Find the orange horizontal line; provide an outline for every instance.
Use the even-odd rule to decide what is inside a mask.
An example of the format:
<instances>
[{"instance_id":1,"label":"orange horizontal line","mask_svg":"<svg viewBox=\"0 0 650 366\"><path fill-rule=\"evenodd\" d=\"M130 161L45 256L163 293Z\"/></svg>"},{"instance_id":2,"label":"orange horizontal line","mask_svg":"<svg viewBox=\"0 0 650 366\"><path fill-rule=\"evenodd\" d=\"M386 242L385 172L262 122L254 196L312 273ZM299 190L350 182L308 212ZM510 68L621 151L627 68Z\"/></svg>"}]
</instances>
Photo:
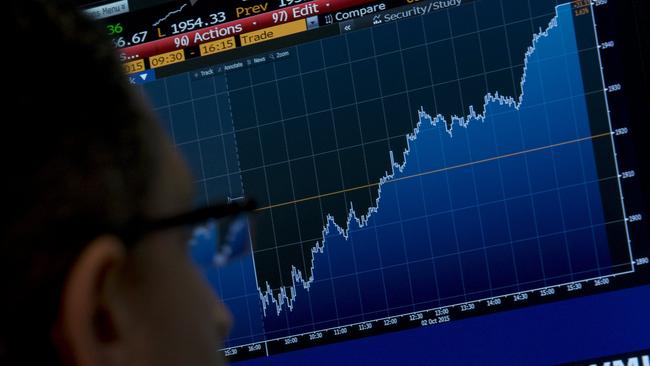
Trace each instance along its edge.
<instances>
[{"instance_id":1,"label":"orange horizontal line","mask_svg":"<svg viewBox=\"0 0 650 366\"><path fill-rule=\"evenodd\" d=\"M595 139L607 136L611 136L611 132L600 134L573 140L563 142L545 146L497 156L476 161L465 163L443 168L424 172L412 175L392 179L385 182L384 184L394 183L400 181L419 177L442 172L488 162L529 153L575 143L587 140ZM255 210L257 212L303 202L326 197L362 189L379 186L379 182L354 187L307 197L299 199L261 207Z\"/></svg>"}]
</instances>

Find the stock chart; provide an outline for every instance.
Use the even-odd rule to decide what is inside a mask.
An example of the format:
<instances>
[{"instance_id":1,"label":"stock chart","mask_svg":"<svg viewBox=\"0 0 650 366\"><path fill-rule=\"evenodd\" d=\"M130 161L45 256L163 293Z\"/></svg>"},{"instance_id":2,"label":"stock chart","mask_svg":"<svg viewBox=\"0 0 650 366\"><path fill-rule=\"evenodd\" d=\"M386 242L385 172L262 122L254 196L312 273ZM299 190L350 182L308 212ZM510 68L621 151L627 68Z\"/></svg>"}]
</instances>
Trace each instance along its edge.
<instances>
[{"instance_id":1,"label":"stock chart","mask_svg":"<svg viewBox=\"0 0 650 366\"><path fill-rule=\"evenodd\" d=\"M188 162L195 178L198 205L246 196L255 198L260 206L255 215L256 241L252 253L226 268L206 268L206 277L237 319L226 347L237 347L282 339L285 346L298 341L294 336L309 334L316 343L329 330L337 337L353 330L366 331L378 326L390 327L400 317L417 322L425 320L422 311L437 309L437 321L445 322L444 306L474 306L472 302L631 271L630 255L597 43L595 19L588 5L583 8L554 1L512 1L484 0L347 32L257 55L258 62L244 61L221 65L218 73L207 75L190 71L145 84L143 88L175 145ZM216 226L209 226L195 232L193 251L195 257L212 257Z\"/></svg>"}]
</instances>

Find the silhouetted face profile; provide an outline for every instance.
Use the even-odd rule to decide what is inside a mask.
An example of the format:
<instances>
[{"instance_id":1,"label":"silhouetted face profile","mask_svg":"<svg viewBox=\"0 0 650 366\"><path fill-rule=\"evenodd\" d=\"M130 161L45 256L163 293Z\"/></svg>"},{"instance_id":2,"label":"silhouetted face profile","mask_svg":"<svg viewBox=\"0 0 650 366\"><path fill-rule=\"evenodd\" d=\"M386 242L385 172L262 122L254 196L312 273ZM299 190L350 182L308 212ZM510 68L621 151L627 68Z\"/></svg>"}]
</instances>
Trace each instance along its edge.
<instances>
[{"instance_id":1,"label":"silhouetted face profile","mask_svg":"<svg viewBox=\"0 0 650 366\"><path fill-rule=\"evenodd\" d=\"M92 268L88 270L91 277L95 274L98 282L106 281L106 289L94 295L99 298L105 297L106 305L114 308L95 308L95 314L109 311L115 339L112 346L110 338L103 341L102 329L87 329L88 334L71 326L67 327L65 323L76 323L77 312L73 310L68 318L64 310L61 314L63 341L70 345L78 344L87 351L97 349L100 356L115 349L119 365L217 365L222 363L219 350L227 334L230 322L229 314L220 301L216 299L191 261L188 248L189 230L181 226L148 234L117 262L104 264L107 274L99 275ZM151 186L151 217L168 217L190 209L191 199L191 181L183 162L167 141L161 139L160 157L160 173ZM92 304L93 299L83 299L94 292L82 286L78 289L70 288L71 303L77 298ZM110 236L97 239L96 242L113 242L118 249L124 244ZM97 338L97 344L84 345L84 339ZM88 327L92 324L92 308L86 320ZM84 349L77 350L71 349L73 355L83 353ZM81 270L80 276L89 276ZM152 131L153 136L161 131Z\"/></svg>"},{"instance_id":2,"label":"silhouetted face profile","mask_svg":"<svg viewBox=\"0 0 650 366\"><path fill-rule=\"evenodd\" d=\"M56 346L65 364L82 366L101 365L219 365L223 363L220 349L230 326L229 312L215 296L190 258L188 243L191 232L187 227L173 227L167 229L149 232L133 243L125 243L120 237L107 233L91 240L73 264L64 284L57 321L53 332ZM157 161L145 200L145 216L153 219L173 216L191 209L192 183L185 164L163 135L156 123L151 123L149 133L159 150L153 156Z\"/></svg>"},{"instance_id":3,"label":"silhouetted face profile","mask_svg":"<svg viewBox=\"0 0 650 366\"><path fill-rule=\"evenodd\" d=\"M20 57L12 58L3 84L10 92L6 97L6 107L11 110L2 132L7 141L0 145L0 164L3 170L0 191L6 216L0 223L0 365L69 365L82 366L137 365L221 365L224 361L219 351L230 327L230 315L209 287L190 257L188 245L190 230L182 226L148 231L134 239L121 235L120 229L135 221L167 218L189 210L192 203L192 181L187 168L147 106L127 84L116 59L115 51L100 30L71 6L43 0L11 0L0 15L0 19L11 31L6 47Z\"/></svg>"}]
</instances>

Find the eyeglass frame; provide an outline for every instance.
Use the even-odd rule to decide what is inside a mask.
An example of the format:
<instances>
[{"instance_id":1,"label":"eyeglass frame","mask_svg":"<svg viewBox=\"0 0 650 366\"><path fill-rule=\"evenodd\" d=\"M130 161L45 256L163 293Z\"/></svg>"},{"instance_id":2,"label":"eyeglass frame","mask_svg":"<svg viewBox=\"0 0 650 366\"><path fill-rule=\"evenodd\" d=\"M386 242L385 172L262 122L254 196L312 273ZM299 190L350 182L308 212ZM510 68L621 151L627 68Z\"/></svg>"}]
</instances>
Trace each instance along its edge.
<instances>
[{"instance_id":1,"label":"eyeglass frame","mask_svg":"<svg viewBox=\"0 0 650 366\"><path fill-rule=\"evenodd\" d=\"M245 199L243 200L231 201L223 203L219 203L195 209L171 216L159 219L136 219L116 233L127 243L134 243L140 240L145 236L156 231L160 231L182 226L198 224L210 220L217 220L242 214L250 213L256 210L257 206L256 202L251 199Z\"/></svg>"}]
</instances>

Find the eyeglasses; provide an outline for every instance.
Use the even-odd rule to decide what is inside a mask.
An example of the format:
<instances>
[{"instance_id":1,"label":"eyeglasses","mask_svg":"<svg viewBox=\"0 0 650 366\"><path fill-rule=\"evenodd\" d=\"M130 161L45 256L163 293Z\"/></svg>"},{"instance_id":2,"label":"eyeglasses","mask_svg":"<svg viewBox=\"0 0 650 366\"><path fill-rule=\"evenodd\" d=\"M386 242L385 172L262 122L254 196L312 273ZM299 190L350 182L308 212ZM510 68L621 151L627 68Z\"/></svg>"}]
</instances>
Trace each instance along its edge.
<instances>
[{"instance_id":1,"label":"eyeglasses","mask_svg":"<svg viewBox=\"0 0 650 366\"><path fill-rule=\"evenodd\" d=\"M256 203L251 200L237 200L196 209L185 213L157 220L136 220L119 233L126 243L134 243L146 235L153 232L187 225L193 229L189 241L191 255L195 263L203 268L224 266L234 260L251 252L253 244L253 218L251 214L256 207Z\"/></svg>"}]
</instances>

